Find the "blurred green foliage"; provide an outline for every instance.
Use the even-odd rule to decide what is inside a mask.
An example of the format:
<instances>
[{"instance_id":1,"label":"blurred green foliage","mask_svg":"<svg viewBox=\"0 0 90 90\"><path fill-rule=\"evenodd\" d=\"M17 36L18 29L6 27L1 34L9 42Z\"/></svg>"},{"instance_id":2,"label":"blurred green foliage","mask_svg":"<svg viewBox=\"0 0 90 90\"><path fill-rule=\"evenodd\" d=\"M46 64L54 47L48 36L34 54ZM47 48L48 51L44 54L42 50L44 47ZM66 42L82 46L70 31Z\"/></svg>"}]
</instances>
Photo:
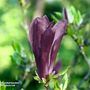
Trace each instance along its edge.
<instances>
[{"instance_id":1,"label":"blurred green foliage","mask_svg":"<svg viewBox=\"0 0 90 90\"><path fill-rule=\"evenodd\" d=\"M6 90L6 86L3 85L5 85L3 81L2 83L0 80L0 90Z\"/></svg>"},{"instance_id":2,"label":"blurred green foliage","mask_svg":"<svg viewBox=\"0 0 90 90\"><path fill-rule=\"evenodd\" d=\"M34 57L31 51L31 49L28 38L27 34L24 27L21 26L24 26L24 14L22 8L22 4L21 0L1 0L0 5L0 48L0 80L5 82L9 81L10 82L18 81L19 79L19 83L23 83L23 87L22 85L20 86L27 89L25 90L45 90L43 85L42 84L38 84L33 78L33 75L35 75L34 71L36 70L36 67L32 68L28 67L33 63L29 61L31 60L32 62L34 59ZM79 83L86 74L88 72L88 68L86 62L85 62L83 57L81 54L77 53L77 57L75 57L76 52L80 51L78 46L69 35L75 34L75 28L74 28L71 26L70 26L67 32L70 34L64 37L60 46L59 51L57 57L58 59L62 59L63 69L70 65L75 65L70 69L69 73L70 73L69 81L68 81L70 86L69 86L67 90L77 90L76 85L79 84ZM85 39L84 43L89 46L83 48L90 62L90 17L90 1L88 0L48 0L44 1L44 10L43 15L45 14L49 17L50 21L52 21L52 17L56 16L57 18L56 23L59 18L61 19L62 15L59 15L61 17L57 17L58 16L58 13L55 14L54 12L62 12L62 8L64 7L68 7L72 5L77 9L75 10L79 10L75 21L78 24L77 18L81 18L81 14L82 16L84 14L83 24L85 25L81 26L84 28L80 31L79 32L78 41L76 42L80 43L81 42L82 43L81 39L83 38ZM31 20L32 21L36 8L38 0L26 0L27 4L26 9L27 9L26 14L25 12L28 21L28 25L30 25ZM6 89L7 90L17 90L17 88L21 88L17 85L14 87L6 87ZM86 80L82 87L86 87L89 83L90 85L90 78L87 80ZM22 80L24 73L27 74L26 80L23 82ZM25 70L24 70L16 65L20 65L19 66L22 64L24 68L25 66ZM53 87L53 83L51 82L49 86L51 88ZM23 59L21 59L26 57L29 57L25 60L27 61L23 61ZM24 65L28 62L30 63L28 65ZM80 36L81 32L83 35L83 37ZM74 61L74 58L76 58L76 61ZM5 90L5 89L0 89L1 90ZM72 7L71 7L72 9L74 8ZM1 85L0 88L2 88ZM73 12L74 13L77 11ZM53 14L52 16L50 15Z\"/></svg>"}]
</instances>

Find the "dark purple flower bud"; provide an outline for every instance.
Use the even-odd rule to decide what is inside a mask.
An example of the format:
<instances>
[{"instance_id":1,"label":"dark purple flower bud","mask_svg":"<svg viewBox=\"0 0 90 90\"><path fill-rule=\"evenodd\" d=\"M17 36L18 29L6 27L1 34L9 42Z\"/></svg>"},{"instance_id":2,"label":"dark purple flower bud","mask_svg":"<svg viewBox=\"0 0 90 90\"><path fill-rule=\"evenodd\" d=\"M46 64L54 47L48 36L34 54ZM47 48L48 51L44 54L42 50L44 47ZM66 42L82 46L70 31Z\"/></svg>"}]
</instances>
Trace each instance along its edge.
<instances>
[{"instance_id":1,"label":"dark purple flower bud","mask_svg":"<svg viewBox=\"0 0 90 90\"><path fill-rule=\"evenodd\" d=\"M49 20L46 15L41 18L38 17L33 20L30 26L29 33L29 37L30 43L32 47L35 57L35 59L39 75L41 79L43 78L47 79L46 78L48 74L52 74L52 73L54 66L55 61L59 47L63 36L66 30L67 24L67 20L62 20L58 22L53 26L54 22L52 21L50 24Z\"/></svg>"},{"instance_id":2,"label":"dark purple flower bud","mask_svg":"<svg viewBox=\"0 0 90 90\"><path fill-rule=\"evenodd\" d=\"M63 18L67 20L68 23L68 17L67 12L65 6L63 9Z\"/></svg>"},{"instance_id":3,"label":"dark purple flower bud","mask_svg":"<svg viewBox=\"0 0 90 90\"><path fill-rule=\"evenodd\" d=\"M55 74L58 74L59 72L62 68L62 61L60 60L58 60L53 70L54 72L55 70Z\"/></svg>"}]
</instances>

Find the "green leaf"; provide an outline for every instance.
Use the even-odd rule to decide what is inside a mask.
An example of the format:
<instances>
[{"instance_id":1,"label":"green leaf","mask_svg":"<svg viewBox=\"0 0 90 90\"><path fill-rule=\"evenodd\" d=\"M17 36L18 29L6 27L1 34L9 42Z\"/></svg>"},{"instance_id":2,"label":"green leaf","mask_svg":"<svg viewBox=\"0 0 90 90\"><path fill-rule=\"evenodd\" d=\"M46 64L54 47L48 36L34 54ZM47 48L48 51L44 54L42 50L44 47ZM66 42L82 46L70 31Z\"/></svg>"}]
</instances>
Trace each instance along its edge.
<instances>
[{"instance_id":1,"label":"green leaf","mask_svg":"<svg viewBox=\"0 0 90 90\"><path fill-rule=\"evenodd\" d=\"M28 9L31 5L31 3L28 3L25 8Z\"/></svg>"},{"instance_id":2,"label":"green leaf","mask_svg":"<svg viewBox=\"0 0 90 90\"><path fill-rule=\"evenodd\" d=\"M34 79L39 82L42 80L37 76L34 76Z\"/></svg>"},{"instance_id":3,"label":"green leaf","mask_svg":"<svg viewBox=\"0 0 90 90\"><path fill-rule=\"evenodd\" d=\"M54 83L54 90L61 90L59 84L60 83L56 80Z\"/></svg>"},{"instance_id":4,"label":"green leaf","mask_svg":"<svg viewBox=\"0 0 90 90\"><path fill-rule=\"evenodd\" d=\"M14 54L14 60L15 60L17 65L20 65L21 63L20 57L16 54L18 53L16 51Z\"/></svg>"},{"instance_id":5,"label":"green leaf","mask_svg":"<svg viewBox=\"0 0 90 90\"><path fill-rule=\"evenodd\" d=\"M61 71L57 74L52 77L52 79L54 79L60 76L65 74L70 67L69 65L65 70Z\"/></svg>"},{"instance_id":6,"label":"green leaf","mask_svg":"<svg viewBox=\"0 0 90 90\"><path fill-rule=\"evenodd\" d=\"M83 30L81 28L78 32L78 36L82 36L83 32Z\"/></svg>"},{"instance_id":7,"label":"green leaf","mask_svg":"<svg viewBox=\"0 0 90 90\"><path fill-rule=\"evenodd\" d=\"M25 89L30 83L30 79L27 78L24 83L23 86Z\"/></svg>"},{"instance_id":8,"label":"green leaf","mask_svg":"<svg viewBox=\"0 0 90 90\"><path fill-rule=\"evenodd\" d=\"M69 14L70 12L73 18L73 20L74 24L77 19L77 12L74 6L70 6L72 7L69 7L70 11Z\"/></svg>"},{"instance_id":9,"label":"green leaf","mask_svg":"<svg viewBox=\"0 0 90 90\"><path fill-rule=\"evenodd\" d=\"M61 19L63 19L63 17L62 13L58 12L55 12L56 15Z\"/></svg>"},{"instance_id":10,"label":"green leaf","mask_svg":"<svg viewBox=\"0 0 90 90\"><path fill-rule=\"evenodd\" d=\"M12 45L15 51L17 51L17 53L21 54L21 48L19 44L20 43L14 42L12 42Z\"/></svg>"},{"instance_id":11,"label":"green leaf","mask_svg":"<svg viewBox=\"0 0 90 90\"><path fill-rule=\"evenodd\" d=\"M70 8L67 8L67 11L69 23L73 23L74 21L74 15L72 13Z\"/></svg>"},{"instance_id":12,"label":"green leaf","mask_svg":"<svg viewBox=\"0 0 90 90\"><path fill-rule=\"evenodd\" d=\"M87 47L85 45L83 48L84 53L87 49Z\"/></svg>"},{"instance_id":13,"label":"green leaf","mask_svg":"<svg viewBox=\"0 0 90 90\"><path fill-rule=\"evenodd\" d=\"M61 84L63 85L63 90L66 90L68 83L68 79L67 72L63 77L62 82L61 80Z\"/></svg>"},{"instance_id":14,"label":"green leaf","mask_svg":"<svg viewBox=\"0 0 90 90\"><path fill-rule=\"evenodd\" d=\"M54 21L56 24L59 20L53 15L51 15L51 17Z\"/></svg>"},{"instance_id":15,"label":"green leaf","mask_svg":"<svg viewBox=\"0 0 90 90\"><path fill-rule=\"evenodd\" d=\"M76 30L72 25L68 25L70 26L67 28L67 33L71 36L73 36L75 34L76 36Z\"/></svg>"},{"instance_id":16,"label":"green leaf","mask_svg":"<svg viewBox=\"0 0 90 90\"><path fill-rule=\"evenodd\" d=\"M77 42L78 44L82 44L83 40L82 37L78 37Z\"/></svg>"},{"instance_id":17,"label":"green leaf","mask_svg":"<svg viewBox=\"0 0 90 90\"><path fill-rule=\"evenodd\" d=\"M16 62L13 57L14 56L10 56L12 63L16 64Z\"/></svg>"},{"instance_id":18,"label":"green leaf","mask_svg":"<svg viewBox=\"0 0 90 90\"><path fill-rule=\"evenodd\" d=\"M50 78L50 74L47 75L46 84L49 80L50 82L51 76Z\"/></svg>"},{"instance_id":19,"label":"green leaf","mask_svg":"<svg viewBox=\"0 0 90 90\"><path fill-rule=\"evenodd\" d=\"M78 26L81 22L82 18L80 11L77 11L77 14L75 18L75 22Z\"/></svg>"},{"instance_id":20,"label":"green leaf","mask_svg":"<svg viewBox=\"0 0 90 90\"><path fill-rule=\"evenodd\" d=\"M77 14L76 10L74 6L71 6L70 8L71 10L71 12L75 17Z\"/></svg>"},{"instance_id":21,"label":"green leaf","mask_svg":"<svg viewBox=\"0 0 90 90\"><path fill-rule=\"evenodd\" d=\"M21 63L25 63L24 59L21 58L15 50L14 55L15 56L10 56L13 63L17 65L20 65Z\"/></svg>"}]
</instances>

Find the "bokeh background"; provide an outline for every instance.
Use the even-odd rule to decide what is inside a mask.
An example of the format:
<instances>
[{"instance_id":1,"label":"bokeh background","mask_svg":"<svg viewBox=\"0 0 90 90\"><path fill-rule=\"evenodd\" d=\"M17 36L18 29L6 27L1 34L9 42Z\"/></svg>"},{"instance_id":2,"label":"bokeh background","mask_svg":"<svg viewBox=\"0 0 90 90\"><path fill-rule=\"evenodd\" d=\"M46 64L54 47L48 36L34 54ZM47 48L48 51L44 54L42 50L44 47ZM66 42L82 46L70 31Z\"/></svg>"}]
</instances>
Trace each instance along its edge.
<instances>
[{"instance_id":1,"label":"bokeh background","mask_svg":"<svg viewBox=\"0 0 90 90\"><path fill-rule=\"evenodd\" d=\"M16 79L21 77L22 70L16 67L16 65L12 63L10 56L14 54L14 50L11 45L13 41L15 41L17 42L28 51L30 47L28 40L28 30L31 22L34 18L38 16L41 17L44 15L46 15L48 16L50 21L52 21L51 14L53 14L55 11L62 12L62 8L64 7L68 7L72 5L78 10L82 13L80 14L85 14L85 16L84 21L88 21L89 23L88 23L84 26L83 31L84 37L89 39L90 40L90 0L25 0L27 1L21 0L1 0L0 3L0 81L8 82L12 82L16 81ZM70 72L69 81L69 87L72 87L79 84L79 83L82 79L87 73L88 71L88 67L82 55L81 54L77 60L77 64L74 63L74 61L75 53L78 52L79 47L78 46L69 35L68 37L68 35L64 37L60 46L57 58L62 60L62 64L63 68L65 68L70 65L72 66L73 62L75 65L70 69L69 74ZM38 82L33 79L34 71L35 70L37 69L35 67L33 71L32 69L31 71L28 77L29 77L26 84L24 86L26 85L26 90L45 90L43 85L42 84L38 84ZM88 48L86 51L87 58L90 60L90 46L88 46ZM83 85L83 86L90 85L90 79L88 79ZM17 87L8 87L5 89L10 90L17 90ZM21 4L24 2L29 5L26 7L25 7ZM74 89L66 89L69 90L76 90ZM28 26L24 26L25 23ZM50 85L53 87L53 84ZM23 9L26 8L25 10ZM87 90L89 90L88 88Z\"/></svg>"}]
</instances>

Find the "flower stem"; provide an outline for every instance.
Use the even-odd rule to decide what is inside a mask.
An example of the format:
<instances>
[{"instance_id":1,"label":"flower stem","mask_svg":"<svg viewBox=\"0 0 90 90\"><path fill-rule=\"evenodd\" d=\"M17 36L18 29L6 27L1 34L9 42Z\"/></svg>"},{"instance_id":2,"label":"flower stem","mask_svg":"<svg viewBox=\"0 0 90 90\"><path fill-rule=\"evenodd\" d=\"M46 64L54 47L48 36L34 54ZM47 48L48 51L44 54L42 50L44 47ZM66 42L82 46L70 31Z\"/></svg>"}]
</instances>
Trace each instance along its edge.
<instances>
[{"instance_id":1,"label":"flower stem","mask_svg":"<svg viewBox=\"0 0 90 90\"><path fill-rule=\"evenodd\" d=\"M45 86L46 90L49 90L48 86Z\"/></svg>"},{"instance_id":2,"label":"flower stem","mask_svg":"<svg viewBox=\"0 0 90 90\"><path fill-rule=\"evenodd\" d=\"M88 60L85 53L83 52L80 53L82 54L84 58L86 63L87 63L89 70L90 72L90 66L88 62Z\"/></svg>"}]
</instances>

